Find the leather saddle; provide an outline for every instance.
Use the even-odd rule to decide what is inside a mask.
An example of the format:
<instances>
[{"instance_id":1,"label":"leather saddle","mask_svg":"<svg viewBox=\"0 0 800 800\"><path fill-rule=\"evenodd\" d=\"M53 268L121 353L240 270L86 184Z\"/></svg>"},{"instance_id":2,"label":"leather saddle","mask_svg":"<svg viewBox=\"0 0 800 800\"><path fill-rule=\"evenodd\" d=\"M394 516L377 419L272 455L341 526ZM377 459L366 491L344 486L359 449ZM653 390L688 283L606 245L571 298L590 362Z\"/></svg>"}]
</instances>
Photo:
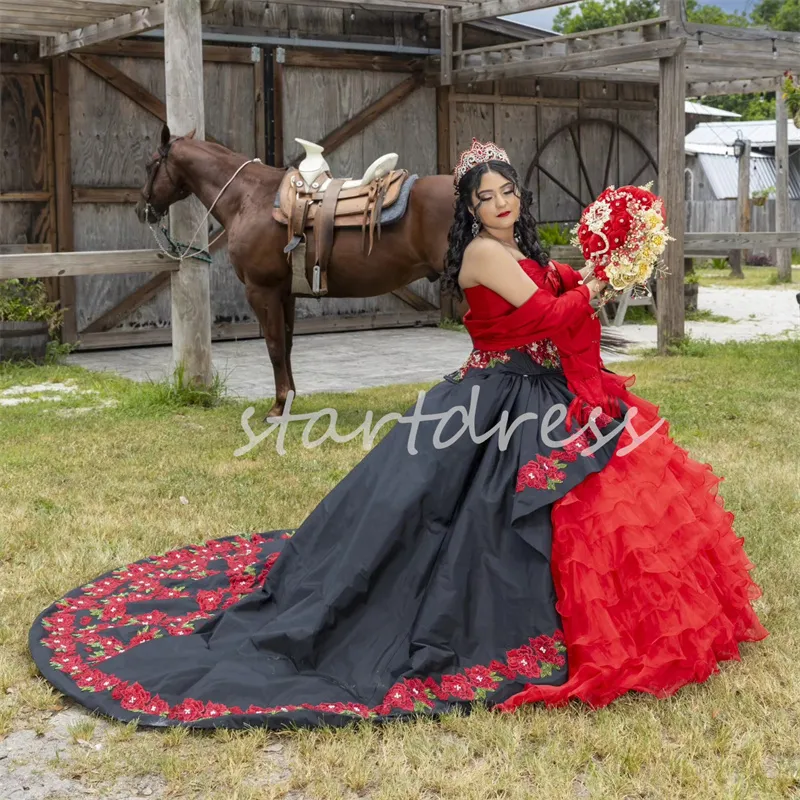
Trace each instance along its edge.
<instances>
[{"instance_id":1,"label":"leather saddle","mask_svg":"<svg viewBox=\"0 0 800 800\"><path fill-rule=\"evenodd\" d=\"M369 254L373 248L375 231L380 239L381 225L398 219L404 212L411 183L407 170L395 170L396 154L388 154L372 163L361 180L334 179L323 159L309 165L309 157L296 168L289 168L280 185L272 212L275 220L287 227L287 244L284 250L291 262L293 275L292 294L318 297L327 294L327 269L331 256L336 228L362 228L362 250L369 231ZM389 214L386 209L397 210L400 214ZM308 153L312 143L304 143Z\"/></svg>"}]
</instances>

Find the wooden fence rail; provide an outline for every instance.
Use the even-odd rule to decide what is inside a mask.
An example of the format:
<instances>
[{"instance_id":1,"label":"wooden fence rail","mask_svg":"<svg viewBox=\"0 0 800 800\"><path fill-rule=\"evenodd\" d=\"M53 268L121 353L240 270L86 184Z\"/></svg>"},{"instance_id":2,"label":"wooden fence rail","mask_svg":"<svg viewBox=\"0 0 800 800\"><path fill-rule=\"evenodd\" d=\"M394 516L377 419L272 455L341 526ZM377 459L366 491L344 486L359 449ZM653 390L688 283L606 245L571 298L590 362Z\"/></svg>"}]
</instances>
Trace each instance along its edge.
<instances>
[{"instance_id":1,"label":"wooden fence rail","mask_svg":"<svg viewBox=\"0 0 800 800\"><path fill-rule=\"evenodd\" d=\"M0 279L15 278L50 278L66 276L176 271L179 269L179 262L171 259L158 250L124 250L120 251L93 251L50 253L32 253L0 255Z\"/></svg>"}]
</instances>

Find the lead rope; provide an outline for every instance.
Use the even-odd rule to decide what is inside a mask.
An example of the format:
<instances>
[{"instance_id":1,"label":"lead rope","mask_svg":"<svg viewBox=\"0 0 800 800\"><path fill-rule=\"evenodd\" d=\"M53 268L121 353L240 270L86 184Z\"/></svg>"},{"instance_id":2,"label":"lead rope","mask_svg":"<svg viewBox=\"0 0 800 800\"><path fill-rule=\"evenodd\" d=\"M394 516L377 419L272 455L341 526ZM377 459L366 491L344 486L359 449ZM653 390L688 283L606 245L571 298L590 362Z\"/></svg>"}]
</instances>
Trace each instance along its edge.
<instances>
[{"instance_id":1,"label":"lead rope","mask_svg":"<svg viewBox=\"0 0 800 800\"><path fill-rule=\"evenodd\" d=\"M190 241L183 252L177 255L173 254L178 251L181 244L172 240L167 229L163 226L156 227L151 223L149 227L160 250L169 258L181 262L187 257L199 259L211 263L210 248L225 232L224 228L203 250L195 248L195 252L189 255L193 243L222 195L246 165L253 163L262 163L260 158L253 158L241 164L219 192L197 227ZM161 240L162 235L166 240L174 252L167 250Z\"/></svg>"}]
</instances>

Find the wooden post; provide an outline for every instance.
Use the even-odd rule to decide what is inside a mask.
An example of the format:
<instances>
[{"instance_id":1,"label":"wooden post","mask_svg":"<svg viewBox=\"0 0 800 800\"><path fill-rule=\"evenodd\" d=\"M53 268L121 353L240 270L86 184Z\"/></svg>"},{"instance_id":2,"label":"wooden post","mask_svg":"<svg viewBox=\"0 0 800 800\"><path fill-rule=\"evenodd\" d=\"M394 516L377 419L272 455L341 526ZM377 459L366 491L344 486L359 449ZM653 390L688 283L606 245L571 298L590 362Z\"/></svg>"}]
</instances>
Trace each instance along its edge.
<instances>
[{"instance_id":1,"label":"wooden post","mask_svg":"<svg viewBox=\"0 0 800 800\"><path fill-rule=\"evenodd\" d=\"M441 52L440 85L450 85L452 81L453 55L453 38L454 34L453 25L453 9L449 7L443 7L440 13L440 50Z\"/></svg>"},{"instance_id":2,"label":"wooden post","mask_svg":"<svg viewBox=\"0 0 800 800\"><path fill-rule=\"evenodd\" d=\"M201 36L201 0L164 0L165 15L164 32L167 121L173 135L183 135L195 128L197 139L205 139L202 45ZM174 365L183 364L186 383L208 386L212 379L211 349L210 274L209 263L189 257L171 277L172 309L171 327ZM170 227L172 238L187 245L200 227L192 246L205 249L208 243L207 224L201 224L206 210L196 198L192 197L170 208Z\"/></svg>"},{"instance_id":3,"label":"wooden post","mask_svg":"<svg viewBox=\"0 0 800 800\"><path fill-rule=\"evenodd\" d=\"M738 161L737 215L737 230L743 232L749 232L751 227L750 177L751 161L751 144L750 140L745 140L744 150ZM737 249L730 252L729 260L731 267L731 278L745 278L741 267L746 261L748 251Z\"/></svg>"},{"instance_id":4,"label":"wooden post","mask_svg":"<svg viewBox=\"0 0 800 800\"><path fill-rule=\"evenodd\" d=\"M54 184L56 207L57 248L59 252L69 252L74 250L74 232L70 133L69 56L64 55L53 58L52 69L54 157ZM62 342L67 343L77 342L76 285L74 276L59 277L59 293L60 305L65 310L62 331Z\"/></svg>"},{"instance_id":5,"label":"wooden post","mask_svg":"<svg viewBox=\"0 0 800 800\"><path fill-rule=\"evenodd\" d=\"M684 149L685 123L685 52L683 46L673 56L659 59L659 163L658 190L664 202L670 234L676 240L669 243L665 253L665 264L668 274L658 278L657 292L658 296L657 318L658 322L657 345L659 354L666 354L670 345L684 337L685 316L684 303L685 164ZM677 23L680 19L680 0L661 0L662 15L669 15Z\"/></svg>"},{"instance_id":6,"label":"wooden post","mask_svg":"<svg viewBox=\"0 0 800 800\"><path fill-rule=\"evenodd\" d=\"M782 93L782 79L780 79L776 91L776 219L776 232L788 231L791 229L788 185L789 167L788 132L788 119L786 103ZM791 274L792 252L791 248L777 248L777 277L779 282L791 282Z\"/></svg>"}]
</instances>

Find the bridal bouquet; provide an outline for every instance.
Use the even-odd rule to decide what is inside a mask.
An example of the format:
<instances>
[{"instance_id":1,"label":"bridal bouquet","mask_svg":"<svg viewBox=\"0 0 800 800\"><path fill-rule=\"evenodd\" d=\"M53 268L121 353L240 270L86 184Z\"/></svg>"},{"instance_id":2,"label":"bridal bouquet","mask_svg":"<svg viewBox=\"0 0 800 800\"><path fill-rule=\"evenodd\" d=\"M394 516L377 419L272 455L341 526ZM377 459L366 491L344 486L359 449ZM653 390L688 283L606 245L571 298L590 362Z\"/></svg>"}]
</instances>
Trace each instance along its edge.
<instances>
[{"instance_id":1,"label":"bridal bouquet","mask_svg":"<svg viewBox=\"0 0 800 800\"><path fill-rule=\"evenodd\" d=\"M666 225L662 199L650 192L651 183L641 187L627 186L616 189L612 186L603 191L595 201L586 208L572 232L572 243L581 248L584 258L596 277L608 283L613 291L602 294L602 304L617 293L629 289L641 289L648 295L647 282L656 270L661 275L665 270L657 265L668 241L672 240Z\"/></svg>"}]
</instances>

